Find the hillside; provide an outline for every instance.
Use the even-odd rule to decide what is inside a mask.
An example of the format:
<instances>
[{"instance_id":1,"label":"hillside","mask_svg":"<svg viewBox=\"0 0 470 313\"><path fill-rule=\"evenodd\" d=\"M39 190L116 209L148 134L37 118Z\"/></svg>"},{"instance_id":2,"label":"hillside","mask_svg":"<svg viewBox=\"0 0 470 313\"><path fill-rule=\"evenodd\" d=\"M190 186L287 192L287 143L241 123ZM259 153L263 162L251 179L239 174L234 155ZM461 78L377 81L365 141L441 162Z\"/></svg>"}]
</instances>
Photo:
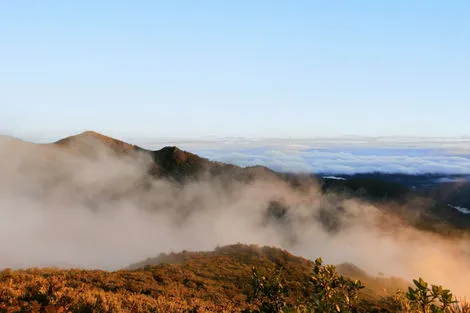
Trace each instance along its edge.
<instances>
[{"instance_id":1,"label":"hillside","mask_svg":"<svg viewBox=\"0 0 470 313\"><path fill-rule=\"evenodd\" d=\"M64 308L72 312L170 312L239 312L253 305L249 300L253 267L268 274L275 268L280 269L288 290L287 303L294 305L308 296L310 288L308 282L313 266L312 262L293 255L286 251L270 247L237 244L218 248L210 252L185 252L163 255L156 259L150 259L138 264L132 265L132 269L113 272L77 270L35 269L17 271L5 270L0 273L0 311L13 313L17 310L35 312L61 312ZM358 275L364 279L365 284L372 283L377 290L386 288L407 286L403 281L385 279L377 280L348 265L338 267L350 272L347 275ZM371 309L380 305L385 308L394 306L391 299L381 297L369 288L363 294L362 307Z\"/></svg>"},{"instance_id":2,"label":"hillside","mask_svg":"<svg viewBox=\"0 0 470 313\"><path fill-rule=\"evenodd\" d=\"M149 258L143 261L131 265L126 269L131 270L142 269L164 264L177 264L181 266L190 265L195 265L199 263L210 264L213 262L220 263L218 267L220 269L226 268L233 269L238 266L247 269L251 267L282 267L291 279L295 281L301 281L305 279L304 273L308 275L313 265L312 261L292 254L285 250L267 246L237 244L217 248L213 251L194 252L188 251L166 254L163 253L154 258ZM378 277L370 275L353 264L345 263L337 265L337 269L340 274L355 280L361 280L367 286L365 293L375 299L391 294L398 289L402 289L407 288L408 284L405 280L398 278L391 277L391 278ZM209 266L207 270L218 276L224 276L234 274L232 273L226 273L220 274L214 273L214 269ZM227 263L226 267L221 263Z\"/></svg>"}]
</instances>

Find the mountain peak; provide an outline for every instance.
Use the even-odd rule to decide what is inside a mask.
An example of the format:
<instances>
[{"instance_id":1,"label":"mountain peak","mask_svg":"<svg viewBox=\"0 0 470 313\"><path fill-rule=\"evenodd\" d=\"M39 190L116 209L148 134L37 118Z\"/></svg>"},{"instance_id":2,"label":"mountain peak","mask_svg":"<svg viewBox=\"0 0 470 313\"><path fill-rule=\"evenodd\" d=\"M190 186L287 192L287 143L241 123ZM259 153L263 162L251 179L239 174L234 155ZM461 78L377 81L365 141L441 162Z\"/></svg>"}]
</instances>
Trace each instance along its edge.
<instances>
[{"instance_id":1,"label":"mountain peak","mask_svg":"<svg viewBox=\"0 0 470 313\"><path fill-rule=\"evenodd\" d=\"M109 138L109 137L92 130L87 130L75 136L81 136L94 137L101 138L105 137Z\"/></svg>"},{"instance_id":2,"label":"mountain peak","mask_svg":"<svg viewBox=\"0 0 470 313\"><path fill-rule=\"evenodd\" d=\"M185 176L195 174L206 168L210 168L213 164L209 160L202 158L195 154L182 150L175 146L167 146L159 150L151 152L153 160L158 164L160 171L166 175L179 176Z\"/></svg>"},{"instance_id":3,"label":"mountain peak","mask_svg":"<svg viewBox=\"0 0 470 313\"><path fill-rule=\"evenodd\" d=\"M60 140L58 141L62 141L70 139L89 138L94 138L102 140L118 140L105 135L92 130L87 130L78 134L67 137Z\"/></svg>"},{"instance_id":4,"label":"mountain peak","mask_svg":"<svg viewBox=\"0 0 470 313\"><path fill-rule=\"evenodd\" d=\"M168 160L170 159L178 163L180 163L184 162L188 160L194 160L198 161L202 158L192 153L182 150L179 148L175 146L167 146L156 152L159 153L164 158Z\"/></svg>"},{"instance_id":5,"label":"mountain peak","mask_svg":"<svg viewBox=\"0 0 470 313\"><path fill-rule=\"evenodd\" d=\"M107 147L110 148L116 152L127 152L136 150L138 147L120 140L112 138L108 136L102 134L95 131L88 130L76 135L67 137L55 142L55 144L68 146L73 145L73 146L82 145L86 145L93 141L97 141Z\"/></svg>"}]
</instances>

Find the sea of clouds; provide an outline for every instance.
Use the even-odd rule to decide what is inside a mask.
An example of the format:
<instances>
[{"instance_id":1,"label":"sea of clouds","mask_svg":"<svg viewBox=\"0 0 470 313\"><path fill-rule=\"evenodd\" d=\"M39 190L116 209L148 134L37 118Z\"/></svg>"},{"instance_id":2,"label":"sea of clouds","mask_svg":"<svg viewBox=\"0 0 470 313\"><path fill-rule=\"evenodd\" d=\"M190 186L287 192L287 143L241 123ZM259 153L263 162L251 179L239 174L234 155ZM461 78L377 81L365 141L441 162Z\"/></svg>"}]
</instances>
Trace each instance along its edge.
<instances>
[{"instance_id":1,"label":"sea of clouds","mask_svg":"<svg viewBox=\"0 0 470 313\"><path fill-rule=\"evenodd\" d=\"M376 172L415 174L431 173L450 174L470 174L470 138L409 138L387 137L381 138L345 137L343 138L292 139L257 139L235 138L211 138L203 140L183 140L179 139L153 140L138 140L142 146L151 149L158 149L166 145L176 145L182 148L213 160L236 164L241 166L264 165L277 171L290 172L303 172L333 174L348 174Z\"/></svg>"}]
</instances>

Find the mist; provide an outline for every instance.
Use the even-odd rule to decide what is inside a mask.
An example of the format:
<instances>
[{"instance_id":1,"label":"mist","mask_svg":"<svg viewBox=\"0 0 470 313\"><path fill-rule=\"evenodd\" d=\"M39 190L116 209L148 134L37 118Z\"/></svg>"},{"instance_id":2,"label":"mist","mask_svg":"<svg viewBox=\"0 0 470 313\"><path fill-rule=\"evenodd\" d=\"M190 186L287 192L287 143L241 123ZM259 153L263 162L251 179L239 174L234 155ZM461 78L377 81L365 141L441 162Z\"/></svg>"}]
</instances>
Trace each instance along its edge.
<instances>
[{"instance_id":1,"label":"mist","mask_svg":"<svg viewBox=\"0 0 470 313\"><path fill-rule=\"evenodd\" d=\"M387 212L391 211L360 200L336 194L323 194L314 181L296 190L280 179L261 177L249 183L234 181L227 185L215 177L202 176L199 180L182 184L165 179L156 179L147 175L152 159L143 153L120 157L107 147L95 142L68 148L51 145L36 145L5 137L0 139L0 268L43 267L47 266L92 268L116 270L163 252L211 250L218 246L237 243L268 245L280 247L300 256L313 259L321 256L328 263L351 262L375 276L379 271L388 276L397 276L410 279L420 276L431 282L441 284L460 296L469 296L466 286L470 278L470 253L467 238L446 238L410 227ZM268 213L274 201L288 209L281 218L274 218Z\"/></svg>"}]
</instances>

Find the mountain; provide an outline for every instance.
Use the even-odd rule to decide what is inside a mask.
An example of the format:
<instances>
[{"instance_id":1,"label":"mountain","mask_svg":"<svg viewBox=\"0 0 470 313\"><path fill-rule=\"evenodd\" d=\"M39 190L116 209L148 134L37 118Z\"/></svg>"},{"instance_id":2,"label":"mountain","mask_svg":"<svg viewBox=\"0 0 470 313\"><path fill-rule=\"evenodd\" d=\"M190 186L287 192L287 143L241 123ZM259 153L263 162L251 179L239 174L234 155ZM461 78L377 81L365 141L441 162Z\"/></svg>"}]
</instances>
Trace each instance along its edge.
<instances>
[{"instance_id":1,"label":"mountain","mask_svg":"<svg viewBox=\"0 0 470 313\"><path fill-rule=\"evenodd\" d=\"M66 153L76 156L95 157L102 155L112 155L118 158L125 158L132 163L140 162L145 159L148 177L167 179L177 184L207 179L217 179L221 186L228 188L235 182L248 183L257 180L285 182L296 190L308 192L312 186L320 186L324 194L336 194L373 203L417 227L442 233L446 235L459 234L461 230L470 229L470 214L466 214L464 209L470 205L469 183L462 183L461 181L441 183L442 175L431 174L421 175L412 175L377 173L350 175L337 175L338 177L310 174L278 173L264 166L241 167L236 165L213 161L173 146L169 146L153 151L91 131L87 131L80 134L64 138L49 144L33 144L15 138L7 137L0 138L3 153L8 152L11 156L16 152L27 165L28 170L46 166L54 167L54 162L59 162L61 154ZM276 201L268 209L278 219L286 215L290 208L283 203ZM29 158L23 158L25 153Z\"/></svg>"},{"instance_id":2,"label":"mountain","mask_svg":"<svg viewBox=\"0 0 470 313\"><path fill-rule=\"evenodd\" d=\"M268 168L260 166L255 166L243 168L238 166L209 160L187 151L182 150L175 146L167 146L155 151L145 149L133 144L129 144L123 141L109 137L93 131L86 131L80 134L64 138L53 143L53 145L72 150L74 152L87 152L88 154L103 147L112 152L117 156L129 156L141 154L151 157L154 163L149 170L150 174L157 177L171 178L179 182L200 178L201 175L218 176L228 179L233 179L247 181L251 180L255 177L266 176L278 176L278 174Z\"/></svg>"}]
</instances>

